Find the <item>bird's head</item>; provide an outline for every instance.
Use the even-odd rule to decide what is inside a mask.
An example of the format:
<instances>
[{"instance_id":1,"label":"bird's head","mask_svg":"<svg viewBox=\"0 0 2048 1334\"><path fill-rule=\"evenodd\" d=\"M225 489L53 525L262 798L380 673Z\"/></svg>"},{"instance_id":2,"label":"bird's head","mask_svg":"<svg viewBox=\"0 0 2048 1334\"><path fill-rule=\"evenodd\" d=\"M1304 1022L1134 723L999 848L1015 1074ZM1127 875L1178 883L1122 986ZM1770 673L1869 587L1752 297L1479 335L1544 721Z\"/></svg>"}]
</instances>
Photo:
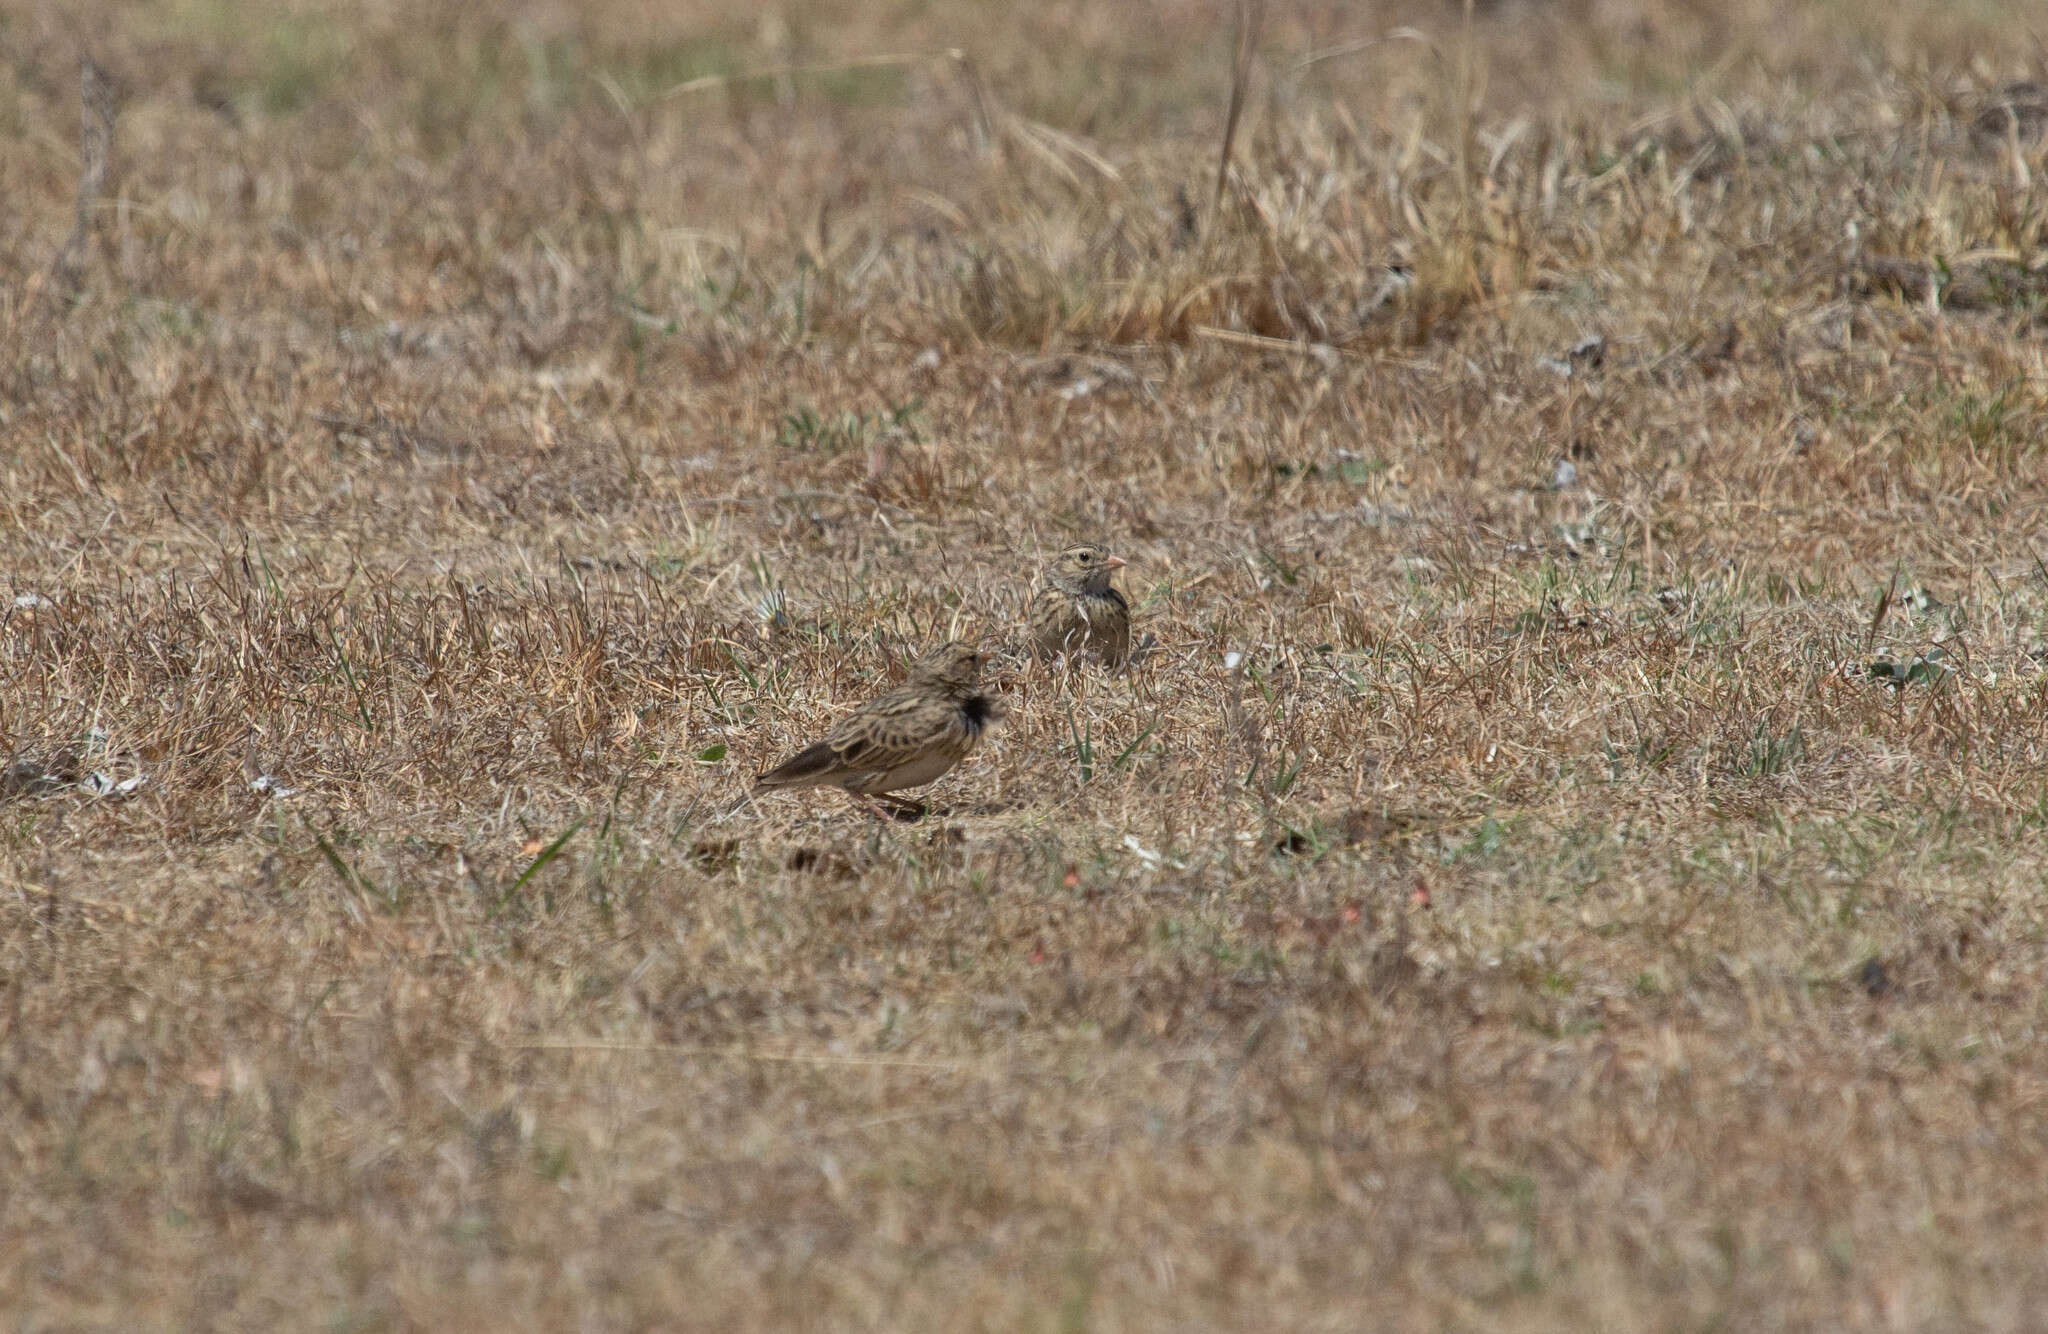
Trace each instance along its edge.
<instances>
[{"instance_id":1,"label":"bird's head","mask_svg":"<svg viewBox=\"0 0 2048 1334\"><path fill-rule=\"evenodd\" d=\"M1107 590L1113 571L1126 565L1126 561L1094 543L1077 543L1066 548L1057 556L1049 569L1050 576L1058 582L1092 592Z\"/></svg>"},{"instance_id":2,"label":"bird's head","mask_svg":"<svg viewBox=\"0 0 2048 1334\"><path fill-rule=\"evenodd\" d=\"M974 644L954 640L930 651L913 664L912 677L926 680L955 691L969 691L977 684L982 669L989 655Z\"/></svg>"}]
</instances>

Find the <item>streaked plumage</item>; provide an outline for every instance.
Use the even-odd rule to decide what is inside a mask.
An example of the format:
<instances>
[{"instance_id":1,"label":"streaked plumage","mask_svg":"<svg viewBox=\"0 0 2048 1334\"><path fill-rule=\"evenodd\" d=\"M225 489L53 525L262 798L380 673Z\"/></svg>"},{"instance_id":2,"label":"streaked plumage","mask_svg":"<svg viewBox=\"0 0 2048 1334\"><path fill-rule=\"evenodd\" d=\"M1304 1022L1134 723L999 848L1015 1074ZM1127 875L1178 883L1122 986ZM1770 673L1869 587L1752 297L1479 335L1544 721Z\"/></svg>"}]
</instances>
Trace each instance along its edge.
<instances>
[{"instance_id":1,"label":"streaked plumage","mask_svg":"<svg viewBox=\"0 0 2048 1334\"><path fill-rule=\"evenodd\" d=\"M976 748L986 727L1000 716L999 706L976 688L986 655L966 644L953 641L928 653L912 666L907 683L861 707L819 740L758 777L755 791L833 786L860 798L896 801L889 794L929 784L953 768Z\"/></svg>"},{"instance_id":2,"label":"streaked plumage","mask_svg":"<svg viewBox=\"0 0 2048 1334\"><path fill-rule=\"evenodd\" d=\"M1067 546L1046 569L1043 582L1029 608L1029 622L1034 649L1041 660L1065 659L1069 664L1091 655L1113 670L1129 660L1131 641L1129 604L1110 582L1113 572L1127 563L1093 542Z\"/></svg>"}]
</instances>

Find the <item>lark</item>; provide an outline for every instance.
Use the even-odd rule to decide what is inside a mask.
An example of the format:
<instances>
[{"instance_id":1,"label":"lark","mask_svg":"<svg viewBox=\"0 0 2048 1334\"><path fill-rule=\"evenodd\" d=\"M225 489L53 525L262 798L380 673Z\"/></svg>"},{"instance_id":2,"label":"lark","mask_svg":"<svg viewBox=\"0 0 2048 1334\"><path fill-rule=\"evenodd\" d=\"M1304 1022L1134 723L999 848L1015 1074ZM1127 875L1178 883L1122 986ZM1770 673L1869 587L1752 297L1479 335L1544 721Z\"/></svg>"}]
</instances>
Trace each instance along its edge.
<instances>
[{"instance_id":1,"label":"lark","mask_svg":"<svg viewBox=\"0 0 2048 1334\"><path fill-rule=\"evenodd\" d=\"M1029 607L1029 622L1034 648L1041 661L1063 659L1071 664L1091 655L1113 670L1129 660L1131 644L1129 603L1110 583L1113 572L1127 563L1095 543L1080 543L1065 548L1045 571L1044 581Z\"/></svg>"},{"instance_id":2,"label":"lark","mask_svg":"<svg viewBox=\"0 0 2048 1334\"><path fill-rule=\"evenodd\" d=\"M970 644L953 641L927 653L912 666L907 683L859 708L822 738L756 778L755 791L836 786L880 815L924 813L924 806L891 795L931 783L955 767L977 747L986 728L1002 715L998 704L978 690L979 675L988 656Z\"/></svg>"}]
</instances>

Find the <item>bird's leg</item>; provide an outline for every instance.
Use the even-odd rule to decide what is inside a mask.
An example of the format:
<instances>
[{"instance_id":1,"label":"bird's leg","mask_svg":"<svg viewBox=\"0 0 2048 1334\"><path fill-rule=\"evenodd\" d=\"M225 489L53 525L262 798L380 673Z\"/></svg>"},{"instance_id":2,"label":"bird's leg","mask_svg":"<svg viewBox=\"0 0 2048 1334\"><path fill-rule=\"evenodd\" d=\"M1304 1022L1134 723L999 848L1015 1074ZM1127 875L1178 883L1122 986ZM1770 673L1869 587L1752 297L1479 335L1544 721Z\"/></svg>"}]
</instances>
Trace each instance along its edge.
<instances>
[{"instance_id":1,"label":"bird's leg","mask_svg":"<svg viewBox=\"0 0 2048 1334\"><path fill-rule=\"evenodd\" d=\"M924 809L885 794L870 794L848 791L848 797L873 817L888 823L902 822L906 814L922 815Z\"/></svg>"},{"instance_id":2,"label":"bird's leg","mask_svg":"<svg viewBox=\"0 0 2048 1334\"><path fill-rule=\"evenodd\" d=\"M928 812L929 808L923 803L917 802L887 794L877 794L875 799L879 802L884 803L895 812L893 818L914 820L923 818Z\"/></svg>"},{"instance_id":3,"label":"bird's leg","mask_svg":"<svg viewBox=\"0 0 2048 1334\"><path fill-rule=\"evenodd\" d=\"M888 819L889 815L874 798L865 794L847 790L846 794L849 800L868 814L871 818Z\"/></svg>"}]
</instances>

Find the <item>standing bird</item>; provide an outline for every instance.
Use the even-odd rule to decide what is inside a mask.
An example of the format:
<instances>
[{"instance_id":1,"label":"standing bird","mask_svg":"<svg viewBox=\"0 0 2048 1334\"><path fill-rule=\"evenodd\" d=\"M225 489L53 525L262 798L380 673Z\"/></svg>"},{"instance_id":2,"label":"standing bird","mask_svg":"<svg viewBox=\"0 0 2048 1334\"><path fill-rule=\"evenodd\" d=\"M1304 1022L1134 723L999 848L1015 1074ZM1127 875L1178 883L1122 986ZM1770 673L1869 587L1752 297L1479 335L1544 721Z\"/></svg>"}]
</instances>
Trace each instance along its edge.
<instances>
[{"instance_id":1,"label":"standing bird","mask_svg":"<svg viewBox=\"0 0 2048 1334\"><path fill-rule=\"evenodd\" d=\"M986 727L1001 716L999 705L976 688L987 655L968 644L953 641L931 651L911 666L908 682L861 707L819 740L756 778L755 791L837 786L885 817L892 813L880 804L886 801L896 813L923 812L922 805L892 797L892 792L929 785L974 751Z\"/></svg>"},{"instance_id":2,"label":"standing bird","mask_svg":"<svg viewBox=\"0 0 2048 1334\"><path fill-rule=\"evenodd\" d=\"M1095 543L1079 543L1065 548L1046 569L1044 581L1029 607L1029 622L1034 648L1042 662L1062 657L1073 663L1086 653L1094 653L1107 668L1115 669L1128 662L1131 644L1129 605L1110 582L1113 572L1127 563Z\"/></svg>"}]
</instances>

